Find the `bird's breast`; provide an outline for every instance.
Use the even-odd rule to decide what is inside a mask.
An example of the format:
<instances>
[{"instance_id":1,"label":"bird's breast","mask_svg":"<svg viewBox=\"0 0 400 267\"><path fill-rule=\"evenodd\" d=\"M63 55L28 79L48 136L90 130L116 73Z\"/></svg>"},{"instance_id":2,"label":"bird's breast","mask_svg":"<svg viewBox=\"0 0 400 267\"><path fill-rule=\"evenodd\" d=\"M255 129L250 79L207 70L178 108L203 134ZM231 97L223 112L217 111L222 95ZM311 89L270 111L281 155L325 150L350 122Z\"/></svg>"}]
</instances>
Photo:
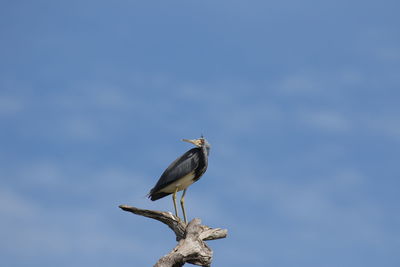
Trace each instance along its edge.
<instances>
[{"instance_id":1,"label":"bird's breast","mask_svg":"<svg viewBox=\"0 0 400 267\"><path fill-rule=\"evenodd\" d=\"M164 188L160 190L160 192L169 193L174 193L177 187L178 189L178 191L184 190L185 189L195 182L194 177L195 179L195 173L194 171L173 182Z\"/></svg>"}]
</instances>

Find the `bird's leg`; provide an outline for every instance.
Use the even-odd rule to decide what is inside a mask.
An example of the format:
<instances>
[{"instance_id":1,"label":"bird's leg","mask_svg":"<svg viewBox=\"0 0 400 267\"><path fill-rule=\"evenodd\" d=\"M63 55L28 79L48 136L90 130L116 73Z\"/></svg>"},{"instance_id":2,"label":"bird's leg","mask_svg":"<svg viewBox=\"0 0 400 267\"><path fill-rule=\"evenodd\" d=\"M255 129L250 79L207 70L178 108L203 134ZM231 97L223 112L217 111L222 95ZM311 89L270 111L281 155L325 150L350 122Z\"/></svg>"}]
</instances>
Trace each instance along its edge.
<instances>
[{"instance_id":1,"label":"bird's leg","mask_svg":"<svg viewBox=\"0 0 400 267\"><path fill-rule=\"evenodd\" d=\"M184 205L184 200L185 194L187 189L184 189L182 196L180 201L183 213L185 223L187 223L187 219L185 210Z\"/></svg>"},{"instance_id":2,"label":"bird's leg","mask_svg":"<svg viewBox=\"0 0 400 267\"><path fill-rule=\"evenodd\" d=\"M178 191L178 187L177 186L172 196L174 205L175 213L176 217L180 218L178 216L178 212L176 202L176 195Z\"/></svg>"}]
</instances>

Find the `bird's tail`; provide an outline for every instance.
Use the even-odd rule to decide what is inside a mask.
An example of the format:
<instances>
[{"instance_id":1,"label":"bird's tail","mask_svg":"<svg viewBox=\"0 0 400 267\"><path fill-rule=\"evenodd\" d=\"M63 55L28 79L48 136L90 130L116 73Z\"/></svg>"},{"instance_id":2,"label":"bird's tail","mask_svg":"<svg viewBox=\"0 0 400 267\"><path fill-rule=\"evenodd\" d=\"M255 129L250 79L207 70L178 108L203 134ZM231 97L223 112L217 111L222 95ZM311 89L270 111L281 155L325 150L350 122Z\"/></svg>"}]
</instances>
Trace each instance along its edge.
<instances>
[{"instance_id":1,"label":"bird's tail","mask_svg":"<svg viewBox=\"0 0 400 267\"><path fill-rule=\"evenodd\" d=\"M150 191L147 196L147 197L153 201L160 199L166 196L171 194L172 193L158 192L154 192Z\"/></svg>"}]
</instances>

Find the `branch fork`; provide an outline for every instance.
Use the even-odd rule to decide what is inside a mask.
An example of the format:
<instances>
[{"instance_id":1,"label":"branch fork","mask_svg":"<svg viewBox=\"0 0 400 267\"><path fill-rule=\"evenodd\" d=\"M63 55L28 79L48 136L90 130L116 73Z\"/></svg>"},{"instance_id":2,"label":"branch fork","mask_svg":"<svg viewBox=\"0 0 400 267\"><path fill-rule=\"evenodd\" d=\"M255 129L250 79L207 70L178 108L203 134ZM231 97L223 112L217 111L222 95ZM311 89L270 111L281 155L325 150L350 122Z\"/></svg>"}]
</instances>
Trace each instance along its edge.
<instances>
[{"instance_id":1,"label":"branch fork","mask_svg":"<svg viewBox=\"0 0 400 267\"><path fill-rule=\"evenodd\" d=\"M178 243L174 249L168 254L161 258L154 266L157 267L177 267L182 266L186 263L202 266L210 266L212 261L213 252L204 241L225 238L227 235L227 230L219 228L211 228L201 224L201 220L199 218L195 218L187 224L174 215L169 212L156 211L152 210L140 209L135 207L124 205L119 206L122 210L157 220L167 225L175 234Z\"/></svg>"}]
</instances>

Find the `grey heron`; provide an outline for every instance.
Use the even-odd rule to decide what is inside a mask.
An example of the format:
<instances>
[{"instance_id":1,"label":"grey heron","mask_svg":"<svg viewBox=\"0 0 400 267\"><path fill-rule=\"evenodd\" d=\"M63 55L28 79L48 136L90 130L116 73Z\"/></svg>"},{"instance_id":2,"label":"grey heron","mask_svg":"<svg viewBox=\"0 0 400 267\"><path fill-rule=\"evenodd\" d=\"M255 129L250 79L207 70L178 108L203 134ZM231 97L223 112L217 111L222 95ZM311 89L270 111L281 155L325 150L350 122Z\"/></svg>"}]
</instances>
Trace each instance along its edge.
<instances>
[{"instance_id":1,"label":"grey heron","mask_svg":"<svg viewBox=\"0 0 400 267\"><path fill-rule=\"evenodd\" d=\"M178 218L178 212L176 202L176 193L183 190L183 192L180 201L185 223L187 223L187 219L184 204L184 198L188 187L192 184L200 179L207 169L208 165L208 158L210 147L210 145L205 138L201 137L202 138L189 140L190 139L182 139L182 141L188 142L193 144L197 147L191 149L171 163L168 167L162 174L155 186L150 191L148 197L153 201L157 200L171 194L173 199L175 214Z\"/></svg>"}]
</instances>

